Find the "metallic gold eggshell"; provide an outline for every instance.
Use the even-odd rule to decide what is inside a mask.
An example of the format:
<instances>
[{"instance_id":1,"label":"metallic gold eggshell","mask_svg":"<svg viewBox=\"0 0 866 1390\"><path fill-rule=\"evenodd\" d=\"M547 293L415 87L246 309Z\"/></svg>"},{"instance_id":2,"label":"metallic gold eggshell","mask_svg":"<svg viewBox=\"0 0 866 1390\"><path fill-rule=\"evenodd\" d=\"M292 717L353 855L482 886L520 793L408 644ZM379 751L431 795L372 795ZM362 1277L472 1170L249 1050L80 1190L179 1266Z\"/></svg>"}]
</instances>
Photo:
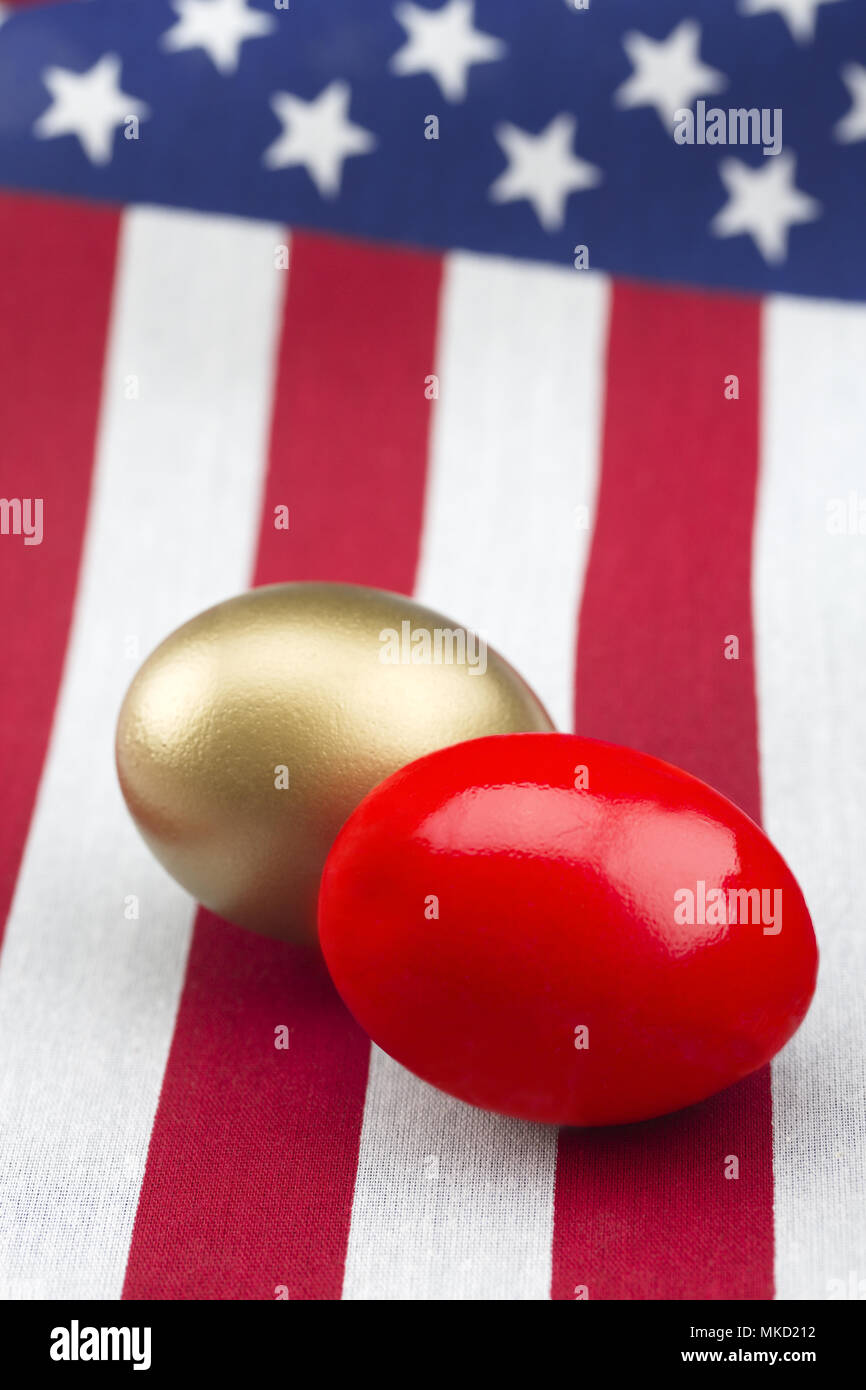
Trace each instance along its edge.
<instances>
[{"instance_id":1,"label":"metallic gold eggshell","mask_svg":"<svg viewBox=\"0 0 866 1390\"><path fill-rule=\"evenodd\" d=\"M432 750L486 734L551 730L554 725L522 677L488 647L485 671L469 663L383 661L385 631L432 634L455 629L454 622L402 595L344 584L290 583L256 589L211 608L176 630L148 657L131 684L119 716L116 747L118 773L124 797L141 834L164 867L204 905L233 922L270 936L315 942L317 894L321 870L337 831L365 794L390 773Z\"/></svg>"}]
</instances>

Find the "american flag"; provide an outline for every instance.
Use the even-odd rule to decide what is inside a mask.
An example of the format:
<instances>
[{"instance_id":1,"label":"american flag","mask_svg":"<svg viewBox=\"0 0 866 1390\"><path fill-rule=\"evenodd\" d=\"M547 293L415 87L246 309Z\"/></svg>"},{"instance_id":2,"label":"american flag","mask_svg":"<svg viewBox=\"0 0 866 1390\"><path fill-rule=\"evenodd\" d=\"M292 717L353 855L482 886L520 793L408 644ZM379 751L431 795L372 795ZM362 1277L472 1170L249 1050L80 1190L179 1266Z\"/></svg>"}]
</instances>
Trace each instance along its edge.
<instances>
[{"instance_id":1,"label":"american flag","mask_svg":"<svg viewBox=\"0 0 866 1390\"><path fill-rule=\"evenodd\" d=\"M864 966L866 962L866 269L866 18L861 0L290 0L95 0L0 10L0 582L2 627L0 857L0 1293L16 1299L825 1299L866 1297ZM320 963L300 949L248 935L199 909L150 857L124 810L113 771L112 734L120 700L139 661L179 622L247 585L324 578L409 592L485 634L535 687L561 727L639 747L704 777L761 821L804 885L823 957L818 995L803 1029L771 1067L698 1107L649 1124L591 1133L530 1126L474 1110L421 1083L370 1044L340 1004ZM289 506L291 530L273 529L274 507Z\"/></svg>"}]
</instances>

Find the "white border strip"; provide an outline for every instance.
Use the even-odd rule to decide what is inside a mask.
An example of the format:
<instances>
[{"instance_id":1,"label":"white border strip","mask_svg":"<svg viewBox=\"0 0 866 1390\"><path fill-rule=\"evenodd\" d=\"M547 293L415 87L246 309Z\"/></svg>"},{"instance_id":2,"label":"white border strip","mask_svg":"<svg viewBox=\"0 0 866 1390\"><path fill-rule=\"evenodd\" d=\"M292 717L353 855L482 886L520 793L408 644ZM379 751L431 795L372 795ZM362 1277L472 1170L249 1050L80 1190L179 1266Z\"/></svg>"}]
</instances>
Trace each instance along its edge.
<instances>
[{"instance_id":1,"label":"white border strip","mask_svg":"<svg viewBox=\"0 0 866 1390\"><path fill-rule=\"evenodd\" d=\"M755 624L763 818L767 830L801 881L815 924L821 957L817 997L803 1027L773 1066L776 1290L780 1300L866 1296L866 990L866 659L866 534L833 534L834 502L843 518L853 493L866 513L866 308L780 298L767 302L764 327L763 463L755 541Z\"/></svg>"}]
</instances>

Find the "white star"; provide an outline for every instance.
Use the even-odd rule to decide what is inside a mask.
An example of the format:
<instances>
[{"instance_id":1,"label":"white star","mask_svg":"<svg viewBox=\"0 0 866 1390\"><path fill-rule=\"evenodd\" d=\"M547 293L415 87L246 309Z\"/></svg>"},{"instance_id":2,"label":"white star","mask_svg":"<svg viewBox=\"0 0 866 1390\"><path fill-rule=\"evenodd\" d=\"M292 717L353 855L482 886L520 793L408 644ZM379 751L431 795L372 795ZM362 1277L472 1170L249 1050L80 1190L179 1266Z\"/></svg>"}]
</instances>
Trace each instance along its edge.
<instances>
[{"instance_id":1,"label":"white star","mask_svg":"<svg viewBox=\"0 0 866 1390\"><path fill-rule=\"evenodd\" d=\"M818 7L823 4L836 2L836 0L740 0L739 13L749 17L759 14L774 11L783 16L787 22L793 37L799 41L810 41L814 38Z\"/></svg>"},{"instance_id":2,"label":"white star","mask_svg":"<svg viewBox=\"0 0 866 1390\"><path fill-rule=\"evenodd\" d=\"M767 263L780 263L786 259L789 227L814 220L821 215L821 203L795 187L796 159L790 151L785 151L755 169L732 157L722 160L719 167L720 176L729 195L729 202L710 223L711 232L720 237L750 234Z\"/></svg>"},{"instance_id":3,"label":"white star","mask_svg":"<svg viewBox=\"0 0 866 1390\"><path fill-rule=\"evenodd\" d=\"M37 120L33 129L37 138L49 138L69 134L77 136L85 152L93 163L104 164L111 161L115 129L133 116L144 118L150 114L146 104L123 92L120 87L121 61L117 54L105 54L90 70L80 73L53 66L42 71L43 80L52 97L52 103Z\"/></svg>"},{"instance_id":4,"label":"white star","mask_svg":"<svg viewBox=\"0 0 866 1390\"><path fill-rule=\"evenodd\" d=\"M625 34L623 44L634 69L633 74L614 92L614 100L619 107L628 108L650 105L655 107L666 130L673 134L674 112L689 107L697 96L721 90L727 83L726 75L702 63L699 55L700 25L692 19L684 19L663 41L656 41L638 32L632 31Z\"/></svg>"},{"instance_id":5,"label":"white star","mask_svg":"<svg viewBox=\"0 0 866 1390\"><path fill-rule=\"evenodd\" d=\"M474 63L488 62L504 58L508 48L502 40L474 29L474 0L447 0L446 4L434 11L407 2L399 4L394 9L395 17L408 34L408 41L392 58L389 66L394 73L403 76L426 71L437 81L445 98L452 101L461 101L466 97L469 67Z\"/></svg>"},{"instance_id":6,"label":"white star","mask_svg":"<svg viewBox=\"0 0 866 1390\"><path fill-rule=\"evenodd\" d=\"M840 142L849 143L866 139L866 67L856 63L849 63L842 68L841 74L852 98L852 107L836 125L834 131L835 138Z\"/></svg>"},{"instance_id":7,"label":"white star","mask_svg":"<svg viewBox=\"0 0 866 1390\"><path fill-rule=\"evenodd\" d=\"M204 48L220 73L232 73L238 68L242 44L248 39L273 33L276 21L260 11L247 8L246 0L172 0L173 7L180 17L173 27L163 33L160 46L169 51L176 52L196 47Z\"/></svg>"},{"instance_id":8,"label":"white star","mask_svg":"<svg viewBox=\"0 0 866 1390\"><path fill-rule=\"evenodd\" d=\"M576 117L564 112L554 118L540 134L533 135L509 123L501 123L495 128L494 135L510 163L490 187L489 196L494 202L503 203L525 198L531 203L542 226L550 232L563 225L569 193L593 187L601 181L602 173L597 167L575 155L572 148L577 128Z\"/></svg>"},{"instance_id":9,"label":"white star","mask_svg":"<svg viewBox=\"0 0 866 1390\"><path fill-rule=\"evenodd\" d=\"M329 197L338 193L342 176L342 162L351 155L369 152L377 144L373 133L348 121L348 110L351 94L348 84L335 80L310 102L288 93L274 93L271 98L271 106L283 125L283 131L263 154L263 163L272 170L303 163L321 195Z\"/></svg>"}]
</instances>

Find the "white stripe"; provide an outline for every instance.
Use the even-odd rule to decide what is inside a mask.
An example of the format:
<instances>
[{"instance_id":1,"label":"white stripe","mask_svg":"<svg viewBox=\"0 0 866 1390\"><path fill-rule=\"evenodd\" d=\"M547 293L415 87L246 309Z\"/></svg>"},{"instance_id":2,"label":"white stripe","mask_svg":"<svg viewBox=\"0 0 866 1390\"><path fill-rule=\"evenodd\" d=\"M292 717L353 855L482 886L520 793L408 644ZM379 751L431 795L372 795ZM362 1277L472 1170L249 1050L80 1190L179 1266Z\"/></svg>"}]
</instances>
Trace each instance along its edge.
<instances>
[{"instance_id":1,"label":"white stripe","mask_svg":"<svg viewBox=\"0 0 866 1390\"><path fill-rule=\"evenodd\" d=\"M755 620L763 817L766 828L800 880L812 914L821 953L818 992L807 1021L773 1067L776 1278L779 1299L850 1297L851 1282L866 1297L866 1151L863 1101L866 1094L866 722L866 535L830 534L828 505L855 492L866 508L866 416L863 409L863 383L866 378L866 308L780 299L769 302L765 315L763 461L755 544Z\"/></svg>"},{"instance_id":2,"label":"white stripe","mask_svg":"<svg viewBox=\"0 0 866 1390\"><path fill-rule=\"evenodd\" d=\"M605 278L580 272L460 254L447 266L440 334L439 391L432 445L432 465L418 585L419 597L470 627L476 627L531 682L560 729L572 729L578 604L586 568L596 496L609 292Z\"/></svg>"},{"instance_id":3,"label":"white stripe","mask_svg":"<svg viewBox=\"0 0 866 1390\"><path fill-rule=\"evenodd\" d=\"M597 484L603 367L608 307L608 282L579 273L462 255L451 259L446 273L437 374L440 380L418 590L420 599L486 636L534 685L560 727L571 728L577 613L587 559ZM366 1100L343 1295L350 1299L543 1299L549 1297L557 1130L501 1119L450 1099L425 1085L374 1047ZM577 508L586 506L591 525L581 530Z\"/></svg>"},{"instance_id":4,"label":"white stripe","mask_svg":"<svg viewBox=\"0 0 866 1390\"><path fill-rule=\"evenodd\" d=\"M0 1176L2 1294L10 1298L115 1298L121 1291L132 1225L188 951L194 904L158 866L137 836L122 803L113 766L113 731L120 701L137 663L124 657L127 636L137 637L143 655L182 620L247 584L255 545L265 461L273 363L283 279L274 269L274 246L284 239L282 228L141 208L126 215L122 233L93 492L77 605L55 724L0 962ZM125 898L140 899L140 921L124 919ZM139 381L140 399L127 399L132 377Z\"/></svg>"}]
</instances>

